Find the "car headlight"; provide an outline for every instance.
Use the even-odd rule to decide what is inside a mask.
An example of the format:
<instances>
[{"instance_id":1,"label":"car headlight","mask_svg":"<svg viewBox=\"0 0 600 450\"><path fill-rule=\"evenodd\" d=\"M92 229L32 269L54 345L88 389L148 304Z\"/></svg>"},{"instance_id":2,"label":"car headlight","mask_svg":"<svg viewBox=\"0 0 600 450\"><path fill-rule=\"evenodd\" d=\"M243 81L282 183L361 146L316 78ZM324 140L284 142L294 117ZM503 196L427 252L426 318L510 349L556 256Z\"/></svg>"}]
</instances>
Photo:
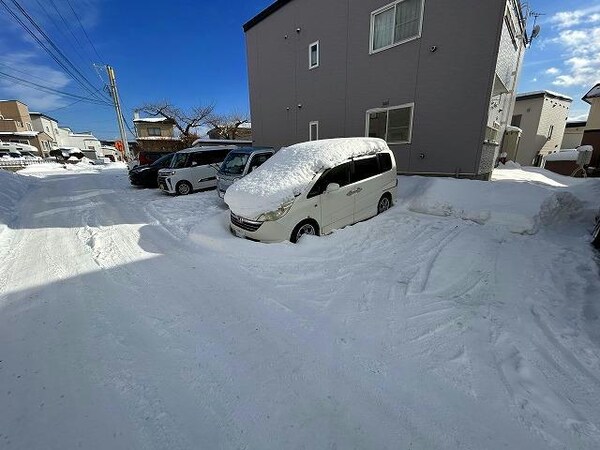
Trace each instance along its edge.
<instances>
[{"instance_id":1,"label":"car headlight","mask_svg":"<svg viewBox=\"0 0 600 450\"><path fill-rule=\"evenodd\" d=\"M171 171L167 172L167 175L172 176L176 174L176 171Z\"/></svg>"},{"instance_id":2,"label":"car headlight","mask_svg":"<svg viewBox=\"0 0 600 450\"><path fill-rule=\"evenodd\" d=\"M265 213L260 215L257 220L260 221L275 221L283 217L288 213L291 208L293 204L293 200L280 206L277 210Z\"/></svg>"}]
</instances>

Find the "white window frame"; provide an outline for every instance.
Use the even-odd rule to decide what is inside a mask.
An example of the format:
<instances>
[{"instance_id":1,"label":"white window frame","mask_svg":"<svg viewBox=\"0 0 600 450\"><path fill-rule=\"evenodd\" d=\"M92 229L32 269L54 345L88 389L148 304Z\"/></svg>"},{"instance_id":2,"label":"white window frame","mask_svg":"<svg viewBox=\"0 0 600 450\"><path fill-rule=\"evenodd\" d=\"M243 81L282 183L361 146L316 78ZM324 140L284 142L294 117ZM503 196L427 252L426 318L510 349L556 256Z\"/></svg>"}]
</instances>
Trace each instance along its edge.
<instances>
[{"instance_id":1,"label":"white window frame","mask_svg":"<svg viewBox=\"0 0 600 450\"><path fill-rule=\"evenodd\" d=\"M387 112L386 127L385 138L386 142L390 145L395 145L410 144L412 141L413 126L414 118L414 110L415 102L400 105L388 107L376 108L370 109L366 111L365 126L365 137L369 137L370 114L375 113L383 112ZM388 132L389 124L389 111L404 108L410 108L409 136L407 141L397 141L391 142L387 141Z\"/></svg>"},{"instance_id":2,"label":"white window frame","mask_svg":"<svg viewBox=\"0 0 600 450\"><path fill-rule=\"evenodd\" d=\"M406 0L397 0L371 12L370 23L369 53L372 55L417 39L421 38L422 34L424 15L425 0L422 0L421 14L419 26L418 34L414 36L395 43L393 42L389 45L378 49L374 49L374 34L375 16L390 9L394 9L394 19L396 15L395 11L398 4L403 2Z\"/></svg>"},{"instance_id":3,"label":"white window frame","mask_svg":"<svg viewBox=\"0 0 600 450\"><path fill-rule=\"evenodd\" d=\"M309 141L312 141L319 140L319 121L313 121L309 122ZM316 137L313 137L312 134L312 129L313 125L316 125Z\"/></svg>"},{"instance_id":4,"label":"white window frame","mask_svg":"<svg viewBox=\"0 0 600 450\"><path fill-rule=\"evenodd\" d=\"M320 63L320 44L319 40L317 40L309 45L308 48L308 58L309 70L311 70L319 67ZM317 52L317 61L315 65L312 65L311 52L311 51L314 46L316 46Z\"/></svg>"}]
</instances>

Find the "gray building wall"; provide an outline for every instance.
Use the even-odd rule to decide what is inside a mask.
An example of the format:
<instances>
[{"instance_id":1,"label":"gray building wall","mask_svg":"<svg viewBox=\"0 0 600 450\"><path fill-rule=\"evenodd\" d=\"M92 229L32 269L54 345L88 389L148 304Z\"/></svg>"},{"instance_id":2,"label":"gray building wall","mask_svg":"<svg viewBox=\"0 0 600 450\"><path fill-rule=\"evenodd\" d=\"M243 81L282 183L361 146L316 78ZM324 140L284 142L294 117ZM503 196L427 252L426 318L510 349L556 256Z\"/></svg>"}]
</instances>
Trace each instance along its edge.
<instances>
[{"instance_id":1,"label":"gray building wall","mask_svg":"<svg viewBox=\"0 0 600 450\"><path fill-rule=\"evenodd\" d=\"M257 145L284 146L309 139L309 121L319 121L319 138L366 135L366 111L374 108L415 103L411 144L390 145L396 156L399 172L474 176L490 169L490 163L482 163L482 151L490 109L493 82L497 65L507 68L497 63L507 0L463 0L452 2L445 0L425 0L422 37L374 54L369 53L371 12L390 3L390 0L340 0L335 2L318 0L293 0L246 31L251 109L254 140ZM308 70L308 45L318 40L320 44L320 64L317 69ZM491 145L492 156L485 155L491 161L496 147Z\"/></svg>"}]
</instances>

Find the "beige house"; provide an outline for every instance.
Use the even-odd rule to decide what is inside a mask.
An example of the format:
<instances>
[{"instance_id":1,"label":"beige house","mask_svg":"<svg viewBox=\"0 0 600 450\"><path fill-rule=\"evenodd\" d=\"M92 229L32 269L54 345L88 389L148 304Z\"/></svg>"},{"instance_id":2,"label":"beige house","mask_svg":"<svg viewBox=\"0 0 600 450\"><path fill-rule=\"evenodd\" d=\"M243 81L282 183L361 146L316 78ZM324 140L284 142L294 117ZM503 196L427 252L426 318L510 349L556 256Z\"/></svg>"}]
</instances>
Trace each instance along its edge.
<instances>
[{"instance_id":1,"label":"beige house","mask_svg":"<svg viewBox=\"0 0 600 450\"><path fill-rule=\"evenodd\" d=\"M27 105L17 100L4 100L0 102L0 141L11 142L17 142L32 145L37 148L41 156L47 155L52 148L52 137L44 131L35 131L32 120Z\"/></svg>"},{"instance_id":2,"label":"beige house","mask_svg":"<svg viewBox=\"0 0 600 450\"><path fill-rule=\"evenodd\" d=\"M582 139L582 145L591 145L594 150L591 161L590 166L598 168L600 167L600 83L598 83L581 99L590 105L590 110Z\"/></svg>"},{"instance_id":3,"label":"beige house","mask_svg":"<svg viewBox=\"0 0 600 450\"><path fill-rule=\"evenodd\" d=\"M586 126L587 121L574 121L572 122L567 122L566 127L561 146L561 149L574 149L580 146L582 142L583 137Z\"/></svg>"},{"instance_id":4,"label":"beige house","mask_svg":"<svg viewBox=\"0 0 600 450\"><path fill-rule=\"evenodd\" d=\"M157 152L171 152L181 149L181 143L180 139L176 137L174 131L175 121L161 117L141 118L137 114L133 121L136 131L136 138L140 151Z\"/></svg>"},{"instance_id":5,"label":"beige house","mask_svg":"<svg viewBox=\"0 0 600 450\"><path fill-rule=\"evenodd\" d=\"M511 124L522 129L522 133L519 145L514 155L508 155L508 159L515 161L522 165L539 165L544 156L560 150L564 134L572 99L564 95L548 91L541 91L522 94L517 96Z\"/></svg>"}]
</instances>

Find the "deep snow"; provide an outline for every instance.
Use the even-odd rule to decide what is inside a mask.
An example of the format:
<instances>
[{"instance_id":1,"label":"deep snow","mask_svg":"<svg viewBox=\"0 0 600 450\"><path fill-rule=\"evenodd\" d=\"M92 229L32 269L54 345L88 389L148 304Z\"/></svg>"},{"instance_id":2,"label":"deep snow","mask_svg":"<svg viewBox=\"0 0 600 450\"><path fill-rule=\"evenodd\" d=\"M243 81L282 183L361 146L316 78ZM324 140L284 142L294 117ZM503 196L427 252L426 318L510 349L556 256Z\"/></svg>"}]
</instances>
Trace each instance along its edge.
<instances>
[{"instance_id":1,"label":"deep snow","mask_svg":"<svg viewBox=\"0 0 600 450\"><path fill-rule=\"evenodd\" d=\"M597 255L587 242L600 191L598 180L575 180L538 169L504 169L495 172L493 183L438 178L400 177L398 205L382 215L323 237L307 237L299 244L259 244L235 238L227 230L227 212L214 191L176 198L130 187L122 164L104 167L27 169L22 176L0 174L3 191L16 191L19 204L2 199L4 231L0 240L0 447L21 449L246 448L336 448L595 449L600 447L600 286Z\"/></svg>"}]
</instances>

